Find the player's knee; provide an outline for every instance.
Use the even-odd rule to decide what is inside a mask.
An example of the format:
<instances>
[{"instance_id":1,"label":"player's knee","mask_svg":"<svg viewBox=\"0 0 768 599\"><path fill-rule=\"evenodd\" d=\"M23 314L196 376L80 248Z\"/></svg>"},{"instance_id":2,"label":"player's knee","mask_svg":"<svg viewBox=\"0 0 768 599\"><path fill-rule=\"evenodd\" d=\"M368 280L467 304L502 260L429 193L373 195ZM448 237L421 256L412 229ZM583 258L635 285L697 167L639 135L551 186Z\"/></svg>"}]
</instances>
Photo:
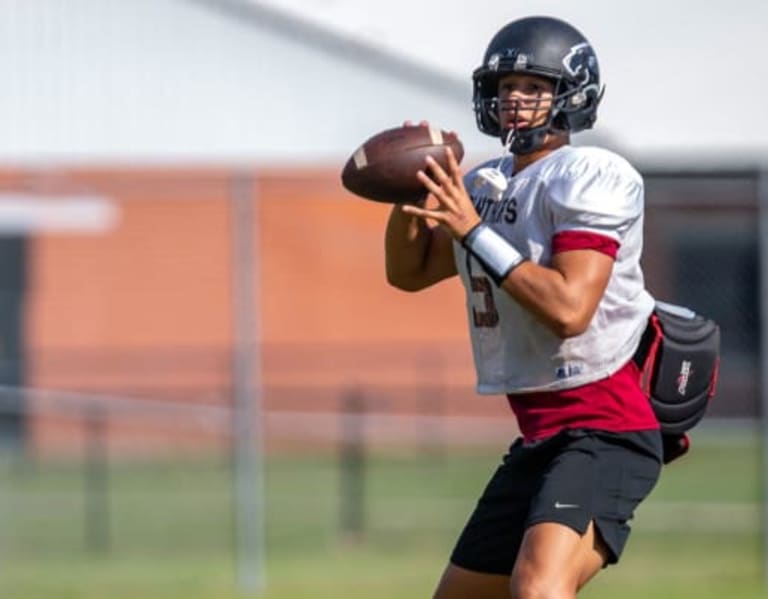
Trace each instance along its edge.
<instances>
[{"instance_id":1,"label":"player's knee","mask_svg":"<svg viewBox=\"0 0 768 599\"><path fill-rule=\"evenodd\" d=\"M562 581L552 580L538 576L534 572L527 573L515 572L510 580L510 594L513 599L575 599L575 590L568 588Z\"/></svg>"}]
</instances>

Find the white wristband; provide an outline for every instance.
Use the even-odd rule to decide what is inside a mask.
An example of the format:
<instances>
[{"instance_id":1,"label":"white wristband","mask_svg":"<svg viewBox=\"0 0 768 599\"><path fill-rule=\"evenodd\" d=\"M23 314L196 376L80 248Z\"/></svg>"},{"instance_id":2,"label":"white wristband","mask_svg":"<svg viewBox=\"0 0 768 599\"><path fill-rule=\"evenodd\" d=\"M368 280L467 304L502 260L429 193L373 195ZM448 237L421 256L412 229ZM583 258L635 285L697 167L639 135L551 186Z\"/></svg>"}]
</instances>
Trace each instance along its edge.
<instances>
[{"instance_id":1,"label":"white wristband","mask_svg":"<svg viewBox=\"0 0 768 599\"><path fill-rule=\"evenodd\" d=\"M481 223L468 233L462 242L463 246L480 262L488 274L493 278L497 285L501 284L508 274L516 267L525 260L522 254L505 239L488 225Z\"/></svg>"}]
</instances>

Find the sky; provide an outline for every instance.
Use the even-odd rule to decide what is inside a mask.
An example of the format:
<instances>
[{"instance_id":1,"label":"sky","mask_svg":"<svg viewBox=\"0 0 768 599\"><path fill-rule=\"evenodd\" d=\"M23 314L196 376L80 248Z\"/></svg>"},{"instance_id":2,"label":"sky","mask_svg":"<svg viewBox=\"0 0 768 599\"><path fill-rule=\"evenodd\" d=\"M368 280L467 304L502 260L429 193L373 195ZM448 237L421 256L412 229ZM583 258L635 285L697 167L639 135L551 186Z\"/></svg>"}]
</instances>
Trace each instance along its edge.
<instances>
[{"instance_id":1,"label":"sky","mask_svg":"<svg viewBox=\"0 0 768 599\"><path fill-rule=\"evenodd\" d=\"M373 2L358 0L249 0L265 4L459 78L467 78L479 64L489 39L507 22L526 15L549 15L565 19L583 32L597 51L606 92L597 123L603 136L633 154L660 161L684 154L706 161L768 164L768 117L765 112L768 95L768 3L764 0L665 0L648 0L632 3L602 0L583 1L563 0L514 1L468 0L392 0Z\"/></svg>"}]
</instances>

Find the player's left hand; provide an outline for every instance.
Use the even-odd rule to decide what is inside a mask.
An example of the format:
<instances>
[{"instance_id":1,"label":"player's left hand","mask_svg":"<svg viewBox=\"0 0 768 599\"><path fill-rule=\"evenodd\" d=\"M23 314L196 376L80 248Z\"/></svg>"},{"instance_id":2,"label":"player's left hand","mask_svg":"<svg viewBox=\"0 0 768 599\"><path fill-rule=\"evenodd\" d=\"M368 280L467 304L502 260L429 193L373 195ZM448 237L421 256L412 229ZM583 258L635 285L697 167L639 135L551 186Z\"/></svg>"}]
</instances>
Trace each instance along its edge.
<instances>
[{"instance_id":1,"label":"player's left hand","mask_svg":"<svg viewBox=\"0 0 768 599\"><path fill-rule=\"evenodd\" d=\"M418 171L418 178L436 201L437 205L431 208L407 204L402 207L403 212L425 219L430 219L435 221L457 240L462 240L481 220L465 188L463 181L463 174L451 149L447 146L445 150L448 166L448 173L431 157L427 157L427 168Z\"/></svg>"}]
</instances>

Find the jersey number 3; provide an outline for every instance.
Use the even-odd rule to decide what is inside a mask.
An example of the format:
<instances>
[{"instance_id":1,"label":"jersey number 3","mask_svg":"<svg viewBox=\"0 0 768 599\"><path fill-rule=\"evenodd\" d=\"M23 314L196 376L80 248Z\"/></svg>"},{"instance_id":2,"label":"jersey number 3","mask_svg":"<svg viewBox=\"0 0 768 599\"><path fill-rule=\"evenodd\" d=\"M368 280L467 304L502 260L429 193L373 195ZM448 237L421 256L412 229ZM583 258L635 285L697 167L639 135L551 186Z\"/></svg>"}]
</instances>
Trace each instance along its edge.
<instances>
[{"instance_id":1,"label":"jersey number 3","mask_svg":"<svg viewBox=\"0 0 768 599\"><path fill-rule=\"evenodd\" d=\"M499 321L499 314L495 302L493 294L491 281L486 277L482 276L471 276L471 287L472 291L482 295L482 310L478 310L477 306L472 307L474 325L477 327L494 327L498 325Z\"/></svg>"}]
</instances>

